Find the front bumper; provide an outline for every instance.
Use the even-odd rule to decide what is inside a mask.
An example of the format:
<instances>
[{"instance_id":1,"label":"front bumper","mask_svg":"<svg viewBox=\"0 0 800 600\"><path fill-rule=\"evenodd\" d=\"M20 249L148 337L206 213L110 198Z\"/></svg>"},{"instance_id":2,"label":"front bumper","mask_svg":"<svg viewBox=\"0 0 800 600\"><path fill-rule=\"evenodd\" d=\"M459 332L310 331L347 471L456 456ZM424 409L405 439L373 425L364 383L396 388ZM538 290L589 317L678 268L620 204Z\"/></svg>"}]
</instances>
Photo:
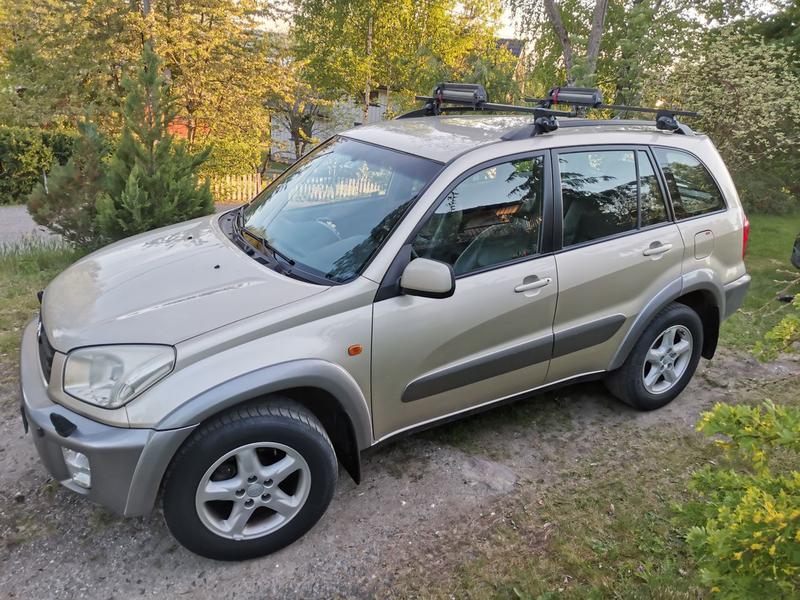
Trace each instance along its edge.
<instances>
[{"instance_id":1,"label":"front bumper","mask_svg":"<svg viewBox=\"0 0 800 600\"><path fill-rule=\"evenodd\" d=\"M35 322L31 322L23 333L20 362L21 411L30 428L37 451L48 472L66 487L120 514L127 515L147 514L153 508L163 475L174 453L195 427L189 427L163 431L115 427L96 422L51 401L38 356L38 347ZM87 489L74 484L63 458L62 447L70 448L87 456L91 470L91 487ZM74 431L65 436L57 432L50 415L60 415L76 426Z\"/></svg>"}]
</instances>

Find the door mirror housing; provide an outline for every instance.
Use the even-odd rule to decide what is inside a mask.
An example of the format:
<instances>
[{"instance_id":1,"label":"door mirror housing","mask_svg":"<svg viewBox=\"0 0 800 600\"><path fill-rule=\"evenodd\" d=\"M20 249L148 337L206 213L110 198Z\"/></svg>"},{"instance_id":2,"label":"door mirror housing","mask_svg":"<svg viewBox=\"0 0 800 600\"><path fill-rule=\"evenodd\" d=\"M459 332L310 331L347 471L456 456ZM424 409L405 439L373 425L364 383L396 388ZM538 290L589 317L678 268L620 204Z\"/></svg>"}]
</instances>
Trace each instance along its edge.
<instances>
[{"instance_id":1,"label":"door mirror housing","mask_svg":"<svg viewBox=\"0 0 800 600\"><path fill-rule=\"evenodd\" d=\"M455 290L455 278L453 269L448 263L422 258L416 258L406 266L401 276L400 285L403 294L432 298L444 298L452 296Z\"/></svg>"}]
</instances>

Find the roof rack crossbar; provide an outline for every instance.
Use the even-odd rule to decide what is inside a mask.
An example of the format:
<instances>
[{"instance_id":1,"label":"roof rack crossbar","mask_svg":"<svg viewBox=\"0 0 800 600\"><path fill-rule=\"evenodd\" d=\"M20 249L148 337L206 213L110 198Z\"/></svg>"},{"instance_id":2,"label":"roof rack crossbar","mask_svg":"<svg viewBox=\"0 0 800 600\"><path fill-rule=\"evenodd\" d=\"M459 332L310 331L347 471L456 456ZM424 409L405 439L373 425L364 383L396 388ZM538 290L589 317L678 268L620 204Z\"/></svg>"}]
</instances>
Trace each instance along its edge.
<instances>
[{"instance_id":1,"label":"roof rack crossbar","mask_svg":"<svg viewBox=\"0 0 800 600\"><path fill-rule=\"evenodd\" d=\"M595 88L569 87L555 87L549 90L547 98L525 98L526 102L538 104L535 106L523 106L507 104L490 103L485 90L481 84L441 83L433 91L432 96L416 96L417 100L425 102L425 107L397 116L397 119L431 116L452 112L475 111L485 111L533 114L534 119L533 123L506 133L501 139L518 139L552 131L559 127L556 117L570 117L583 116L588 109L603 109L655 114L656 118L655 124L657 129L688 135L695 133L688 126L678 121L677 116L698 117L698 113L690 111L667 108L651 108L609 104L604 104L600 90ZM553 105L567 105L572 107L570 111L552 109Z\"/></svg>"},{"instance_id":2,"label":"roof rack crossbar","mask_svg":"<svg viewBox=\"0 0 800 600\"><path fill-rule=\"evenodd\" d=\"M398 116L397 119L431 116L453 112L476 111L481 111L530 114L534 116L534 122L526 127L526 137L552 131L558 128L556 117L572 117L577 115L576 111L557 110L547 107L535 107L496 103L488 102L485 90L480 84L461 84L443 83L436 87L431 96L416 96L416 100L425 102L424 107Z\"/></svg>"},{"instance_id":3,"label":"roof rack crossbar","mask_svg":"<svg viewBox=\"0 0 800 600\"><path fill-rule=\"evenodd\" d=\"M656 108L640 107L599 103L595 105L589 105L570 102L566 102L559 98L558 104L564 104L591 109L599 109L614 110L655 114L664 113L676 116L698 117L699 113L680 109L666 108ZM530 103L535 103L543 107L548 107L554 104L549 99L533 98L525 97L524 101Z\"/></svg>"},{"instance_id":4,"label":"roof rack crossbar","mask_svg":"<svg viewBox=\"0 0 800 600\"><path fill-rule=\"evenodd\" d=\"M575 111L570 111L558 110L547 108L485 102L480 102L474 103L469 101L453 100L445 100L446 104L442 103L437 107L437 112L450 112L470 110L534 114L538 116L559 116L566 117L575 116ZM426 102L425 107L420 110L433 109L433 107L429 107L430 103L435 102L436 98L432 96L415 96L416 100ZM407 113L396 118L407 118Z\"/></svg>"},{"instance_id":5,"label":"roof rack crossbar","mask_svg":"<svg viewBox=\"0 0 800 600\"><path fill-rule=\"evenodd\" d=\"M571 106L582 113L591 109L601 109L654 114L656 115L656 127L661 130L674 131L681 134L690 135L694 132L687 126L678 121L677 116L697 117L700 115L696 112L663 107L657 108L638 107L603 103L602 95L599 89L572 87L553 87L549 91L546 98L525 98L525 102L534 103L543 108L550 108L554 105L562 104Z\"/></svg>"}]
</instances>

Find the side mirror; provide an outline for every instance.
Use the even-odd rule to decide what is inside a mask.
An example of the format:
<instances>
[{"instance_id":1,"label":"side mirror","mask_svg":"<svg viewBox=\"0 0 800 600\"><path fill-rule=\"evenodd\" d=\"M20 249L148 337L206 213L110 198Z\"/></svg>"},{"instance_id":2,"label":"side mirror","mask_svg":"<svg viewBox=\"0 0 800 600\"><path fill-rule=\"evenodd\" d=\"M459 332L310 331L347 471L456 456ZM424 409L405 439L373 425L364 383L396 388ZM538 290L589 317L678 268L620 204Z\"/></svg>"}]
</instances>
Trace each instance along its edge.
<instances>
[{"instance_id":1,"label":"side mirror","mask_svg":"<svg viewBox=\"0 0 800 600\"><path fill-rule=\"evenodd\" d=\"M416 258L406 266L401 276L400 285L402 292L408 295L412 295L431 298L445 298L453 295L455 288L455 279L452 267L448 264L438 261L422 258Z\"/></svg>"}]
</instances>

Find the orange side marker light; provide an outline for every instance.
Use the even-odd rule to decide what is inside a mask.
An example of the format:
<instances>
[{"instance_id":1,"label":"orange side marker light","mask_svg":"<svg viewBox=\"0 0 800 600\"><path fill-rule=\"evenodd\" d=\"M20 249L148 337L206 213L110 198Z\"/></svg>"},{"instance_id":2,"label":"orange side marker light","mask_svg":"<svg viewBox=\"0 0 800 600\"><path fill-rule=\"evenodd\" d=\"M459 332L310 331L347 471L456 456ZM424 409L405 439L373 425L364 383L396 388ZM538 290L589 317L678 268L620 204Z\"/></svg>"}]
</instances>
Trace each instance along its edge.
<instances>
[{"instance_id":1,"label":"orange side marker light","mask_svg":"<svg viewBox=\"0 0 800 600\"><path fill-rule=\"evenodd\" d=\"M360 344L355 344L348 347L347 352L349 356L356 356L362 353L363 351L363 346Z\"/></svg>"}]
</instances>

